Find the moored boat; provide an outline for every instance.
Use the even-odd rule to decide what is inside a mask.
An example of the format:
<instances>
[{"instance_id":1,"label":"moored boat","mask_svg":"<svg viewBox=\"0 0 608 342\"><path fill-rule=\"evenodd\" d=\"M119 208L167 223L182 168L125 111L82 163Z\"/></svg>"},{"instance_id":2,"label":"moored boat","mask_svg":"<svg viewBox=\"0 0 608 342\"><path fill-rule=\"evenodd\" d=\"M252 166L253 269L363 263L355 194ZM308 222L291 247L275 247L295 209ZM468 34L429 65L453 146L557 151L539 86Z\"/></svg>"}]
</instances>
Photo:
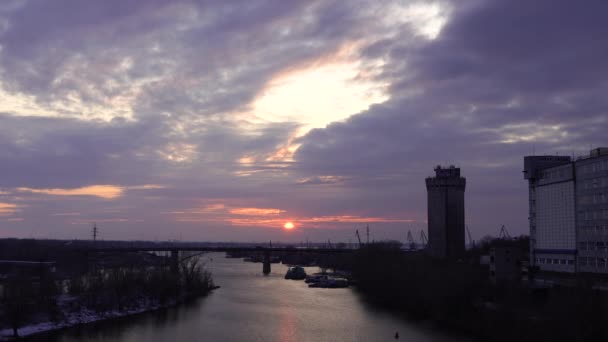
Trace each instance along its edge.
<instances>
[{"instance_id":1,"label":"moored boat","mask_svg":"<svg viewBox=\"0 0 608 342\"><path fill-rule=\"evenodd\" d=\"M285 276L285 279L300 280L302 280L306 278L306 273L303 267L298 266L294 266L289 268Z\"/></svg>"}]
</instances>

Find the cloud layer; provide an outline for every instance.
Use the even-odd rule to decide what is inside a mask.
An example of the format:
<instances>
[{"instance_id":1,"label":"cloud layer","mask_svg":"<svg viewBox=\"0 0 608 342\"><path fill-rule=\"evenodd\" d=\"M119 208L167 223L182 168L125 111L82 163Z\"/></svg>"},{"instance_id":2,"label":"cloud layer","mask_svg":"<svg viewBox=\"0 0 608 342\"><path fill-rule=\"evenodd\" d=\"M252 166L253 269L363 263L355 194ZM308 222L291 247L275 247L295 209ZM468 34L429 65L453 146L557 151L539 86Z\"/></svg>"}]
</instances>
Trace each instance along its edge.
<instances>
[{"instance_id":1,"label":"cloud layer","mask_svg":"<svg viewBox=\"0 0 608 342\"><path fill-rule=\"evenodd\" d=\"M503 223L515 234L527 232L527 190L521 175L522 156L533 153L583 154L592 146L607 145L608 45L602 44L608 24L602 17L608 7L603 1L588 1L584 6L564 1L544 0L523 4L506 1L322 1L292 2L264 0L240 3L220 1L109 1L98 2L14 0L0 4L0 235L87 238L91 222L98 222L106 238L229 240L346 240L354 238L354 228L369 223L376 238L405 238L407 231L426 228L426 192L423 181L437 164L457 164L467 179L467 221L474 235L496 234ZM325 94L322 100L314 91L338 78L335 65L356 66L356 73L338 76L363 95ZM297 110L281 105L281 81L287 79L301 94ZM320 73L310 84L297 83L303 70ZM315 100L331 103L331 115L320 112ZM327 122L349 117L309 131L311 119ZM295 221L297 229L286 233L280 229L287 220ZM274 99L263 108L255 105L261 99ZM264 113L279 107L280 113ZM352 108L368 108L355 114Z\"/></svg>"}]
</instances>

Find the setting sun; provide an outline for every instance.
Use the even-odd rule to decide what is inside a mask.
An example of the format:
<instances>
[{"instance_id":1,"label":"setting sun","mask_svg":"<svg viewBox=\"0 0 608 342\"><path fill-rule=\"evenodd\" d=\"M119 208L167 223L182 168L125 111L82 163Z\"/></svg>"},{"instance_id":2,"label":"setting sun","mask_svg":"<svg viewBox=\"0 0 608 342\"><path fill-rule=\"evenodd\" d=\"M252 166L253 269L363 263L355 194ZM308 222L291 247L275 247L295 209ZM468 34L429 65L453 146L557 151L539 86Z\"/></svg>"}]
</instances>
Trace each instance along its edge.
<instances>
[{"instance_id":1,"label":"setting sun","mask_svg":"<svg viewBox=\"0 0 608 342\"><path fill-rule=\"evenodd\" d=\"M284 228L288 230L290 230L296 227L295 226L292 222L287 222L284 224Z\"/></svg>"}]
</instances>

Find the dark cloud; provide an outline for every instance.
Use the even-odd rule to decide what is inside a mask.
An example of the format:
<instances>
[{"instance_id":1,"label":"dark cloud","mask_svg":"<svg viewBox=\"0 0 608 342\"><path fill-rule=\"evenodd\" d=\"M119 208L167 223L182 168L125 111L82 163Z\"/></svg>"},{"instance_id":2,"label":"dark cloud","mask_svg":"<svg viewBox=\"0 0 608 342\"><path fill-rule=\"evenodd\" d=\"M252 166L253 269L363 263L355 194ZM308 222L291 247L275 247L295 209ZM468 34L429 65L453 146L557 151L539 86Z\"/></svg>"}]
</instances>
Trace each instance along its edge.
<instances>
[{"instance_id":1,"label":"dark cloud","mask_svg":"<svg viewBox=\"0 0 608 342\"><path fill-rule=\"evenodd\" d=\"M118 238L174 238L180 234L199 239L271 239L277 232L231 227L225 221L177 222L171 213L217 203L240 207L279 208L296 217L353 215L415 220L410 227L400 223L377 224L378 237L404 237L404 229L420 229L426 218L425 179L437 164L458 164L467 178L467 216L474 236L495 233L503 223L515 233L527 232L526 185L520 174L523 155L532 153L583 153L590 144L606 144L608 73L608 45L603 43L608 24L603 17L608 5L596 0L574 5L566 1L438 1L450 18L434 40L418 33L416 25L383 8L395 2L333 1L292 2L269 0L240 3L221 1L95 1L29 1L0 3L0 90L25 102L24 108L0 115L0 153L2 202L19 204L18 220L1 232L14 236L30 230L45 237L45 229L65 237L88 232L87 221L100 220L110 236ZM390 99L348 119L310 132L296 141L301 145L292 160L275 161L269 157L294 136L300 122L255 123L246 111L272 78L290 70L332 59L339 47L356 42L360 47L361 63L371 70L377 81L388 85ZM14 188L74 188L97 184L124 186L162 184L163 188L127 192L116 200L87 197L51 198L37 194L18 193ZM337 230L302 230L296 238L344 239L352 234L353 226L336 224ZM79 217L56 215L77 212Z\"/></svg>"},{"instance_id":2,"label":"dark cloud","mask_svg":"<svg viewBox=\"0 0 608 342\"><path fill-rule=\"evenodd\" d=\"M452 17L436 40L404 43L398 39L376 41L362 52L368 58L384 57L389 60L382 77L391 82L392 99L346 121L313 131L301 139L302 146L295 155L304 175L345 175L354 180L347 185L358 190L359 196L365 196L372 189L380 189L385 193L379 204L399 200L404 210L422 211L425 207L424 179L436 164L458 164L468 179L467 214L477 234L490 233L500 222L510 224L517 233L526 233L527 225L525 182L520 177L522 157L532 151L548 153L583 153L590 143L606 144L605 133L607 126L605 100L608 45L600 43L608 29L608 23L601 17L607 8L605 2L595 1L576 6L564 1L537 1L524 4L507 1L453 3ZM359 205L374 205L373 201L363 201ZM398 197L403 190L409 195Z\"/></svg>"}]
</instances>

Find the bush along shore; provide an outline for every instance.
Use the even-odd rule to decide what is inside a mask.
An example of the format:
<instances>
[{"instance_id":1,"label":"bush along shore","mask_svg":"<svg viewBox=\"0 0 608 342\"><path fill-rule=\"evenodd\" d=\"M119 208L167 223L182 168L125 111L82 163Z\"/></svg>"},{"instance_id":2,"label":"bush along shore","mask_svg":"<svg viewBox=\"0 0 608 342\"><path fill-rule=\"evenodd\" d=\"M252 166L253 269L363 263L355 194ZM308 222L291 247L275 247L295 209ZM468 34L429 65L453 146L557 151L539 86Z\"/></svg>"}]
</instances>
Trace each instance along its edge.
<instances>
[{"instance_id":1,"label":"bush along shore","mask_svg":"<svg viewBox=\"0 0 608 342\"><path fill-rule=\"evenodd\" d=\"M69 327L111 318L126 316L171 306L207 294L216 287L209 272L205 270L198 258L191 258L186 262L182 262L179 267L179 272L164 266L112 268L87 273L62 282L56 281L50 277L41 277L39 282L35 283L27 276L15 276L5 282L3 298L0 302L0 341Z\"/></svg>"},{"instance_id":2,"label":"bush along shore","mask_svg":"<svg viewBox=\"0 0 608 342\"><path fill-rule=\"evenodd\" d=\"M352 259L353 274L358 282L357 289L366 300L384 308L389 308L412 319L432 321L438 327L484 341L608 341L608 292L594 288L589 281L581 278L576 286L537 289L520 283L506 284L498 287L488 281L488 270L473 262L436 260L422 254L407 254L400 251L398 246L387 244L371 244L356 252Z\"/></svg>"}]
</instances>

